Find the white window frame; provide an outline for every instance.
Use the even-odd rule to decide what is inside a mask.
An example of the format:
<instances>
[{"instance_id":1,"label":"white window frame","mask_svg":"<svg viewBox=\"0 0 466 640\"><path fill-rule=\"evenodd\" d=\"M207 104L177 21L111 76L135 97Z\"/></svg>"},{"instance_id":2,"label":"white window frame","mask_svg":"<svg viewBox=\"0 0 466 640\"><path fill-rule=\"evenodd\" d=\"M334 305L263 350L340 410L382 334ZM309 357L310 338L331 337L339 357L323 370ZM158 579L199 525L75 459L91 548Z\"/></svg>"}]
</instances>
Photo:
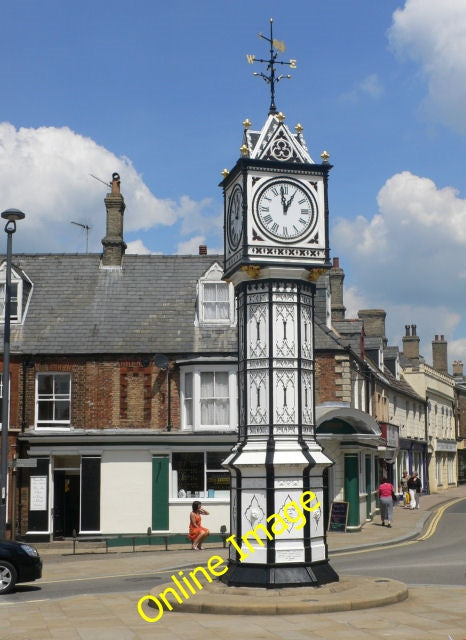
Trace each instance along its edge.
<instances>
[{"instance_id":1,"label":"white window frame","mask_svg":"<svg viewBox=\"0 0 466 640\"><path fill-rule=\"evenodd\" d=\"M181 390L181 426L183 430L190 431L227 431L236 430L238 421L237 414L237 370L236 365L219 365L192 365L181 368L180 384ZM229 420L228 424L220 425L201 425L201 373L216 373L227 372L228 376L229 410ZM192 374L192 419L192 425L187 425L186 399L185 392L186 384L185 379L187 374Z\"/></svg>"},{"instance_id":2,"label":"white window frame","mask_svg":"<svg viewBox=\"0 0 466 640\"><path fill-rule=\"evenodd\" d=\"M12 271L11 287L12 286L10 302L10 323L20 323L22 318L22 293L23 281L19 278L15 277ZM1 276L0 274L0 322L4 323L6 286L6 281L3 279L5 272L4 270ZM14 300L16 303L16 313L13 313ZM13 290L16 285L16 295L13 295Z\"/></svg>"},{"instance_id":3,"label":"white window frame","mask_svg":"<svg viewBox=\"0 0 466 640\"><path fill-rule=\"evenodd\" d=\"M183 449L179 451L172 451L170 455L170 467L171 487L170 492L171 500L179 499L181 500L197 498L204 500L209 498L212 499L225 499L230 497L230 487L224 491L216 491L215 496L209 496L208 488L208 474L221 472L227 477L229 472L224 468L208 468L208 453L218 453L218 450L210 450L202 452L190 449ZM178 453L185 454L203 454L203 489L200 488L199 495L187 495L183 487L179 486L179 481L176 475L176 471L173 467L173 455ZM228 451L222 451L225 460L228 455ZM183 491L181 495L179 493Z\"/></svg>"},{"instance_id":4,"label":"white window frame","mask_svg":"<svg viewBox=\"0 0 466 640\"><path fill-rule=\"evenodd\" d=\"M49 371L47 372L41 372L36 374L35 389L35 429L40 430L58 430L56 429L69 430L71 427L71 410L72 388L72 377L70 373L58 371ZM67 376L69 379L69 393L66 395L56 396L54 391L50 398L46 398L54 402L60 400L67 400L69 403L69 420L55 420L51 419L47 420L39 420L39 379L44 376L50 376L54 377L61 376Z\"/></svg>"},{"instance_id":5,"label":"white window frame","mask_svg":"<svg viewBox=\"0 0 466 640\"><path fill-rule=\"evenodd\" d=\"M235 314L235 305L234 288L231 283L227 283L222 280L223 271L218 263L214 263L210 268L198 281L198 301L197 316L195 320L195 325L212 326L234 326L236 321ZM212 284L217 284L227 287L228 298L226 302L229 308L228 317L224 318L206 318L205 309L205 287Z\"/></svg>"}]
</instances>

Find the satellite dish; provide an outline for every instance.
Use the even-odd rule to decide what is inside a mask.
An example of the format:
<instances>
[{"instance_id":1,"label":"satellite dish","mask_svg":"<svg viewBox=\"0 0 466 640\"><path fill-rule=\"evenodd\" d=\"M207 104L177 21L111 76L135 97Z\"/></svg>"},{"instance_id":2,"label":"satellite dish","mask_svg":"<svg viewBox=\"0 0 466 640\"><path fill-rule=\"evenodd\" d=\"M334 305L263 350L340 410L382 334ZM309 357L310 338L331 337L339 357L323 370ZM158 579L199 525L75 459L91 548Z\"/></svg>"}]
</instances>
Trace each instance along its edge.
<instances>
[{"instance_id":1,"label":"satellite dish","mask_svg":"<svg viewBox=\"0 0 466 640\"><path fill-rule=\"evenodd\" d=\"M163 354L156 354L154 357L154 361L157 366L161 369L163 370L167 370L169 365L169 360L167 356Z\"/></svg>"}]
</instances>

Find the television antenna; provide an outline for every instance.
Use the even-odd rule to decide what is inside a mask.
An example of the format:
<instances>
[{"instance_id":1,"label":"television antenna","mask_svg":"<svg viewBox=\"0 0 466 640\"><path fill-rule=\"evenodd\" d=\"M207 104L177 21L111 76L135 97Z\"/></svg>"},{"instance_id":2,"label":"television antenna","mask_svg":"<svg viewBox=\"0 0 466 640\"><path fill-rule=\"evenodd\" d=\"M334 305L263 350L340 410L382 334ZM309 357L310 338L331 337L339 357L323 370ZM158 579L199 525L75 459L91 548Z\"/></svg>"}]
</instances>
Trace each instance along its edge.
<instances>
[{"instance_id":1,"label":"television antenna","mask_svg":"<svg viewBox=\"0 0 466 640\"><path fill-rule=\"evenodd\" d=\"M72 221L70 223L80 227L85 231L86 235L86 255L88 252L88 242L89 230L92 228L88 225Z\"/></svg>"},{"instance_id":2,"label":"television antenna","mask_svg":"<svg viewBox=\"0 0 466 640\"><path fill-rule=\"evenodd\" d=\"M89 174L89 175L98 181L106 185L106 186L111 188L111 183L109 183L103 180L92 174Z\"/></svg>"}]
</instances>

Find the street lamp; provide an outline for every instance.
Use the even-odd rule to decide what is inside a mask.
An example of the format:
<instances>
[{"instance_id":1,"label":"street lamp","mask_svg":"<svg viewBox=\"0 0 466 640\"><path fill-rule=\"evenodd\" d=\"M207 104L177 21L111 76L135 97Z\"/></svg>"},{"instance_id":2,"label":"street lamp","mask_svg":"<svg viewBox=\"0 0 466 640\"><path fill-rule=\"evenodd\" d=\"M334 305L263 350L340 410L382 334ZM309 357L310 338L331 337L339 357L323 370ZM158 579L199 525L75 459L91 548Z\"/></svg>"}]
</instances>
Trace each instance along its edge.
<instances>
[{"instance_id":1,"label":"street lamp","mask_svg":"<svg viewBox=\"0 0 466 640\"><path fill-rule=\"evenodd\" d=\"M3 390L1 447L0 488L0 540L6 538L7 508L6 510L8 466L8 441L9 419L10 346L10 312L11 290L11 267L12 245L12 236L16 230L16 222L24 218L26 214L16 209L9 209L1 213L1 217L6 220L5 231L7 234L7 255L4 312Z\"/></svg>"}]
</instances>

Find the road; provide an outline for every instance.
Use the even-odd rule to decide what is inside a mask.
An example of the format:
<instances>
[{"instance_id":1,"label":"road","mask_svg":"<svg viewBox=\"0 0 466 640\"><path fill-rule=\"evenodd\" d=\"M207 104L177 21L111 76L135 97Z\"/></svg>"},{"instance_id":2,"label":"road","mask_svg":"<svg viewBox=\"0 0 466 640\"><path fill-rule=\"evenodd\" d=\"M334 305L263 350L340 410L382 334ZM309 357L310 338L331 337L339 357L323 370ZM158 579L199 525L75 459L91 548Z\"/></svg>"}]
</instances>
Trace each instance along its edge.
<instances>
[{"instance_id":1,"label":"road","mask_svg":"<svg viewBox=\"0 0 466 640\"><path fill-rule=\"evenodd\" d=\"M424 540L413 540L369 550L349 551L331 554L331 564L339 574L371 575L396 579L411 585L465 585L466 558L464 550L466 546L466 499L446 508L437 524L428 532ZM132 553L112 554L116 560L109 564L106 554L94 557L72 556L56 559L54 563L66 563L70 565L66 571L55 571L48 558L44 557L44 578L36 583L18 585L16 591L1 597L0 604L41 601L86 594L147 593L159 584L169 581L171 575L175 570L188 568L173 555L173 565L161 562L162 557L156 553L138 554L138 562Z\"/></svg>"},{"instance_id":2,"label":"road","mask_svg":"<svg viewBox=\"0 0 466 640\"><path fill-rule=\"evenodd\" d=\"M347 574L379 576L400 580L408 585L466 585L466 500L462 500L446 509L432 534L422 540L413 540L395 544L374 550L364 550L349 552L336 553L331 556L332 567L340 574Z\"/></svg>"},{"instance_id":3,"label":"road","mask_svg":"<svg viewBox=\"0 0 466 640\"><path fill-rule=\"evenodd\" d=\"M99 571L99 564L97 560L89 573L89 577L76 577L54 579L46 576L39 581L33 583L17 585L14 592L1 596L0 605L7 603L33 602L43 600L47 600L79 595L126 593L136 592L141 593L147 593L158 584L169 581L170 576L174 570L185 567L176 566L159 572L152 570L133 572L129 570L122 572L108 574L104 571Z\"/></svg>"}]
</instances>

